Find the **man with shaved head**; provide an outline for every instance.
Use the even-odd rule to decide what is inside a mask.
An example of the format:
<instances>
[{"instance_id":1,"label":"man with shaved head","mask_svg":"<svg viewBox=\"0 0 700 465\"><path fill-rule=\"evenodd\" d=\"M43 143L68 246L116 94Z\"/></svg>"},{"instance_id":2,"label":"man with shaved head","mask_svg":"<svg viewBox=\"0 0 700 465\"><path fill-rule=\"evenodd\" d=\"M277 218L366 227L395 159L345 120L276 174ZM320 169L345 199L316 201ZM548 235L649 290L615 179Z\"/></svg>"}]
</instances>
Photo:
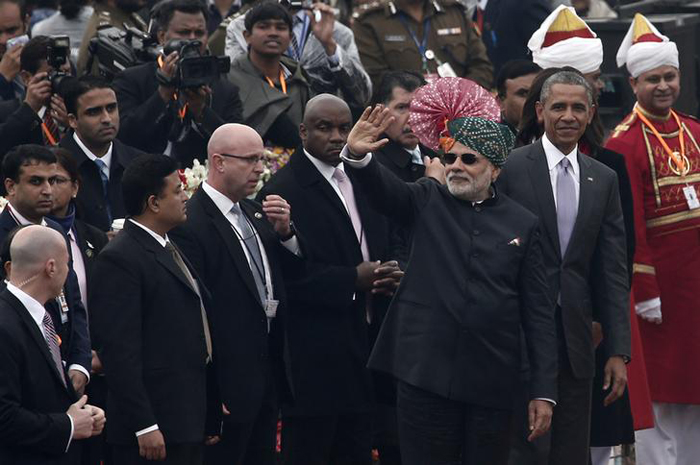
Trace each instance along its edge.
<instances>
[{"instance_id":1,"label":"man with shaved head","mask_svg":"<svg viewBox=\"0 0 700 465\"><path fill-rule=\"evenodd\" d=\"M290 205L281 197L272 194L259 203L246 198L254 193L263 170L263 141L253 128L239 124L225 124L214 132L208 144L209 171L207 179L189 201L187 222L172 234L208 287L212 298L207 308L210 321L219 388L224 415L221 442L207 449L207 464L271 465L275 463L276 430L279 396L288 396L289 388L283 363L284 325L286 314L286 297L282 275L283 271L299 262L299 246L290 218Z\"/></svg>"},{"instance_id":2,"label":"man with shaved head","mask_svg":"<svg viewBox=\"0 0 700 465\"><path fill-rule=\"evenodd\" d=\"M303 145L297 149L286 166L277 172L262 190L260 198L274 194L281 195L293 205L292 218L310 247L305 252L307 272L287 279L290 307L288 314L287 337L295 403L283 403L283 456L287 465L322 465L333 463L371 464L373 410L375 398L374 382L366 366L371 345L397 281L402 276L395 261L388 262L388 224L385 218L369 208L364 196L353 188L353 176L346 175L340 154L352 126L350 109L344 101L330 94L321 94L308 102L300 132Z\"/></svg>"},{"instance_id":3,"label":"man with shaved head","mask_svg":"<svg viewBox=\"0 0 700 465\"><path fill-rule=\"evenodd\" d=\"M75 441L100 434L105 424L104 411L87 404L87 396L78 397L62 363L59 348L60 342L50 317L43 305L60 294L69 270L69 255L64 237L57 231L38 225L24 227L16 233L10 246L12 260L10 281L0 296L0 409L3 413L0 419L0 463L31 463L54 464L77 463L79 455Z\"/></svg>"}]
</instances>

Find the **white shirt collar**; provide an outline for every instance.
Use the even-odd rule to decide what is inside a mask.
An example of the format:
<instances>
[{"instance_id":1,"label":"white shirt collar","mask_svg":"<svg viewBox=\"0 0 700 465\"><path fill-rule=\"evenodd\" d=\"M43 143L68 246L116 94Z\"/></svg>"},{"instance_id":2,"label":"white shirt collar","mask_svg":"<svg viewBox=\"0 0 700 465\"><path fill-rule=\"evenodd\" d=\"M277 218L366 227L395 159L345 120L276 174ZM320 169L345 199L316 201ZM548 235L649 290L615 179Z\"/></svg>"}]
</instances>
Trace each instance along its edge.
<instances>
[{"instance_id":1,"label":"white shirt collar","mask_svg":"<svg viewBox=\"0 0 700 465\"><path fill-rule=\"evenodd\" d=\"M213 187L212 187L206 180L202 182L201 187L204 191L211 199L224 216L228 214L236 203L217 190Z\"/></svg>"},{"instance_id":2,"label":"white shirt collar","mask_svg":"<svg viewBox=\"0 0 700 465\"><path fill-rule=\"evenodd\" d=\"M9 202L10 208L10 213L13 218L17 221L20 226L26 226L34 224L18 212L18 210L13 206L11 201ZM40 225L43 226L47 226L46 220L43 216Z\"/></svg>"},{"instance_id":3,"label":"white shirt collar","mask_svg":"<svg viewBox=\"0 0 700 465\"><path fill-rule=\"evenodd\" d=\"M89 150L81 140L76 132L73 132L73 138L77 144L89 159L94 162L98 158L106 165L108 172L111 168L111 163L113 144L111 141L108 150L103 157L97 157L94 153Z\"/></svg>"},{"instance_id":4,"label":"white shirt collar","mask_svg":"<svg viewBox=\"0 0 700 465\"><path fill-rule=\"evenodd\" d=\"M44 306L35 299L10 282L7 282L7 290L17 298L27 310L32 318L38 326L43 335L43 320L46 312Z\"/></svg>"},{"instance_id":5,"label":"white shirt collar","mask_svg":"<svg viewBox=\"0 0 700 465\"><path fill-rule=\"evenodd\" d=\"M47 110L47 108L46 106L42 106L37 113L38 117L43 120L45 114Z\"/></svg>"},{"instance_id":6,"label":"white shirt collar","mask_svg":"<svg viewBox=\"0 0 700 465\"><path fill-rule=\"evenodd\" d=\"M567 154L563 154L559 149L555 147L545 134L542 136L542 144L546 157L549 171L552 171L561 161L565 156L569 161L575 177L579 175L579 166L577 154L578 145L575 146L572 151Z\"/></svg>"},{"instance_id":7,"label":"white shirt collar","mask_svg":"<svg viewBox=\"0 0 700 465\"><path fill-rule=\"evenodd\" d=\"M164 248L169 240L167 234L164 237L153 231L149 228L138 222L132 218L128 218L132 223L141 228L148 233Z\"/></svg>"},{"instance_id":8,"label":"white shirt collar","mask_svg":"<svg viewBox=\"0 0 700 465\"><path fill-rule=\"evenodd\" d=\"M337 168L344 172L344 166L342 161L335 167L324 162L312 156L309 152L304 149L304 153L312 163L318 170L327 181L332 182L332 178L336 168Z\"/></svg>"}]
</instances>

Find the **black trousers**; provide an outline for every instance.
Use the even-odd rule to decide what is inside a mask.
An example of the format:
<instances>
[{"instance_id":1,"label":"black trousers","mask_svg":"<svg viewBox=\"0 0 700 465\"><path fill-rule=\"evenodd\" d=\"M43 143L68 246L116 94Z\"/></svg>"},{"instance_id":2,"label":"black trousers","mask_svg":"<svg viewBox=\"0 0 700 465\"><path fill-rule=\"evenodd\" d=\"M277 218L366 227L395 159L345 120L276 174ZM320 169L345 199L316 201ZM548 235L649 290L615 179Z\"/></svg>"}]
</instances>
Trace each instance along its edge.
<instances>
[{"instance_id":1,"label":"black trousers","mask_svg":"<svg viewBox=\"0 0 700 465\"><path fill-rule=\"evenodd\" d=\"M372 461L371 453L372 435L372 413L359 413L355 414L310 417L306 416L284 416L282 424L282 452L285 465L371 465Z\"/></svg>"},{"instance_id":2,"label":"black trousers","mask_svg":"<svg viewBox=\"0 0 700 465\"><path fill-rule=\"evenodd\" d=\"M482 407L448 399L403 382L399 381L397 397L399 432L402 461L403 465L504 465L508 463L509 438L512 412L510 409L498 409Z\"/></svg>"},{"instance_id":3,"label":"black trousers","mask_svg":"<svg viewBox=\"0 0 700 465\"><path fill-rule=\"evenodd\" d=\"M277 423L279 416L279 411L276 387L272 366L268 365L267 370L266 391L261 406L255 419L249 422L240 422L229 416L224 416L220 443L205 449L205 465L274 465L276 461L276 445Z\"/></svg>"},{"instance_id":4,"label":"black trousers","mask_svg":"<svg viewBox=\"0 0 700 465\"><path fill-rule=\"evenodd\" d=\"M166 441L166 459L163 461L150 461L140 457L138 445L111 445L114 465L151 465L155 464L164 465L202 465L203 461L203 444L176 444L168 445Z\"/></svg>"}]
</instances>

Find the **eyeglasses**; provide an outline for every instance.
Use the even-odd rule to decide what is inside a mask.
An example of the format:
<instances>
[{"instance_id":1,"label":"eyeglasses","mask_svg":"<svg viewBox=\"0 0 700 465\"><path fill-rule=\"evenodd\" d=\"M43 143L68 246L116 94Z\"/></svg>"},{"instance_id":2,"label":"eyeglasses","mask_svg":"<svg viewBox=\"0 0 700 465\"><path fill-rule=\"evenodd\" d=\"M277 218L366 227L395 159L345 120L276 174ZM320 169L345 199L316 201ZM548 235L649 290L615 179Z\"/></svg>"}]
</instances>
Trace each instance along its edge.
<instances>
[{"instance_id":1,"label":"eyeglasses","mask_svg":"<svg viewBox=\"0 0 700 465\"><path fill-rule=\"evenodd\" d=\"M263 161L266 159L265 155L242 156L238 155L219 153L219 155L230 158L233 158L243 160L251 164L256 164L261 161Z\"/></svg>"},{"instance_id":2,"label":"eyeglasses","mask_svg":"<svg viewBox=\"0 0 700 465\"><path fill-rule=\"evenodd\" d=\"M477 162L476 154L470 153L465 153L460 155L452 153L444 153L441 157L442 163L445 165L456 163L455 162L457 158L461 158L462 163L466 165L471 165Z\"/></svg>"}]
</instances>

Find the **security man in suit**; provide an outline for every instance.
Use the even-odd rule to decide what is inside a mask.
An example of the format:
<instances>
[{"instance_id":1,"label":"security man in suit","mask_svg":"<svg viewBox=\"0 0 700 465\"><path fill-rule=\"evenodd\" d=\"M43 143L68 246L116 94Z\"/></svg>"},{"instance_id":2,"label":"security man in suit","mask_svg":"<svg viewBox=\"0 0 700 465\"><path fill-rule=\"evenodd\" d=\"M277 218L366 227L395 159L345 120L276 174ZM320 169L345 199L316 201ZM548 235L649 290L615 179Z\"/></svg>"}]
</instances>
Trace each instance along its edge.
<instances>
[{"instance_id":1,"label":"security man in suit","mask_svg":"<svg viewBox=\"0 0 700 465\"><path fill-rule=\"evenodd\" d=\"M370 4L357 15L352 26L362 62L374 85L378 85L383 73L392 70L408 70L422 73L428 81L438 77L463 77L471 79L486 88L492 87L493 69L483 42L476 32L461 3L456 0L396 0Z\"/></svg>"},{"instance_id":2,"label":"security man in suit","mask_svg":"<svg viewBox=\"0 0 700 465\"><path fill-rule=\"evenodd\" d=\"M625 363L630 357L629 296L626 254L626 238L620 200L617 176L614 171L580 152L578 144L593 116L593 91L586 79L578 73L561 71L548 78L543 85L536 109L538 117L544 121L545 133L541 140L512 151L499 178L499 188L538 216L544 225L543 256L548 278L550 298L557 303L556 310L559 363L559 401L553 419L549 463L553 465L561 464L584 465L588 463L592 382L595 370L592 319L594 307L604 333L606 362L603 388L607 393L605 404L609 404L620 398L625 390L627 378Z\"/></svg>"}]
</instances>

